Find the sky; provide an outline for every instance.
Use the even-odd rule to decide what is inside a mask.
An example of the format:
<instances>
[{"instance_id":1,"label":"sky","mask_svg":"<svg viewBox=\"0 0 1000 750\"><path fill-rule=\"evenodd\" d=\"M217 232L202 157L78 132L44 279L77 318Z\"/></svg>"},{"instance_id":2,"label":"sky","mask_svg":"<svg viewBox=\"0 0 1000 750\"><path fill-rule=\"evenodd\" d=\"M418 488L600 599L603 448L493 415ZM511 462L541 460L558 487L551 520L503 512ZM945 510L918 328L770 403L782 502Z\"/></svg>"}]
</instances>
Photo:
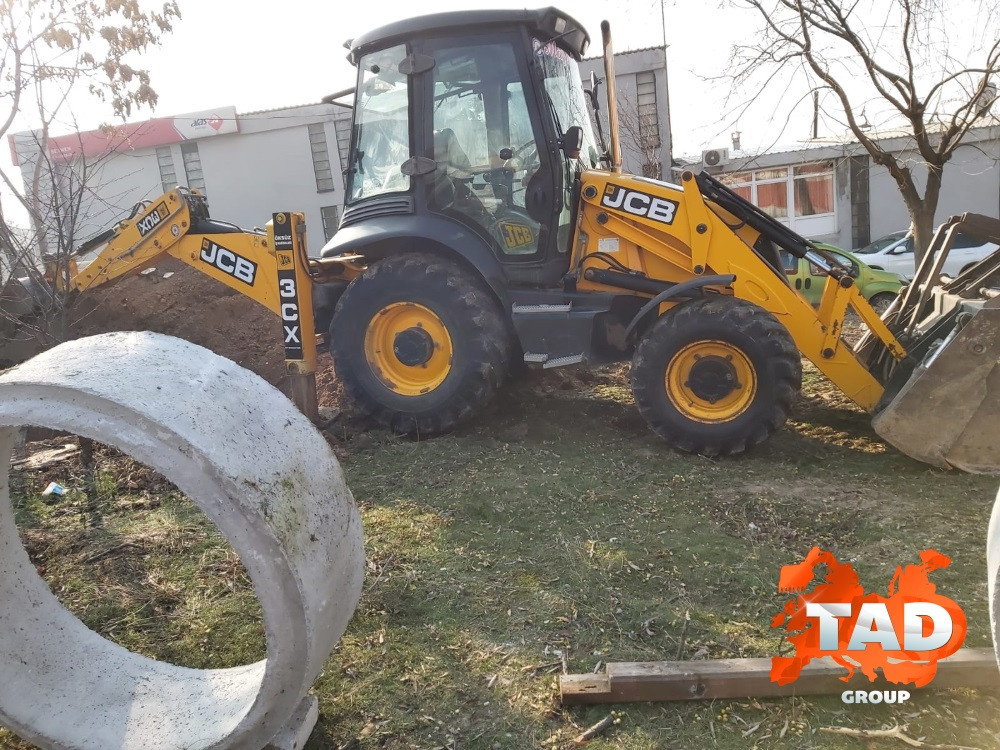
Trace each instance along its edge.
<instances>
[{"instance_id":1,"label":"sky","mask_svg":"<svg viewBox=\"0 0 1000 750\"><path fill-rule=\"evenodd\" d=\"M286 0L277 4L260 5L260 13L246 9L257 5L215 0L179 0L184 18L162 48L142 58L153 74L153 85L161 97L158 112L172 114L233 104L241 112L317 101L322 95L354 85L354 70L345 59L344 41L386 23L422 13L493 7L524 8L524 1L496 0L426 0L420 3L383 0L377 3ZM718 7L719 0L664 0L674 135L678 153L700 152L703 147L726 146L730 137L719 117L726 86L703 81L701 76L716 75L723 69L732 42L744 31L748 14ZM600 21L610 20L616 51L663 45L660 0L575 0L558 6L579 20L591 35L591 55L600 55Z\"/></svg>"},{"instance_id":2,"label":"sky","mask_svg":"<svg viewBox=\"0 0 1000 750\"><path fill-rule=\"evenodd\" d=\"M419 14L464 9L501 7L524 8L524 0L426 0L419 4L397 0L382 0L377 3L284 0L278 4L239 3L232 0L177 0L183 17L159 49L149 50L136 62L150 71L160 101L154 111L143 110L134 120L192 112L232 105L242 112L315 102L325 94L353 86L355 72L346 59L345 41L386 23ZM723 72L730 48L754 19L746 12L720 6L724 0L664 0L675 154L698 154L703 148L729 146L731 123L724 116L727 84L705 79ZM664 44L660 0L576 0L559 6L578 19L592 36L590 55L600 55L600 22L610 20L616 52ZM72 113L83 130L111 120L109 110L98 101L77 98ZM758 132L763 140L774 135L774 122L740 122L746 145ZM801 133L792 138L807 137L808 119L803 118ZM63 131L75 130L67 117ZM17 130L33 126L24 121ZM787 112L780 112L781 126Z\"/></svg>"},{"instance_id":3,"label":"sky","mask_svg":"<svg viewBox=\"0 0 1000 750\"><path fill-rule=\"evenodd\" d=\"M232 106L240 113L317 102L323 95L353 86L355 71L346 60L345 41L392 21L423 13L493 7L524 8L525 0L426 0L420 3L392 0L376 2L292 0L270 3L229 0L178 0L182 16L159 48L149 50L132 64L148 69L160 100L154 111L145 109L129 118L133 121ZM754 151L794 144L811 136L811 106L800 87L790 86L786 76L777 80L748 110L740 113L739 98L729 99L730 85L723 78L733 44L752 40L761 23L755 11L735 8L726 0L574 0L559 5L581 22L591 35L590 55L600 55L600 22L610 21L616 52L662 45L666 39L674 156L697 156L706 148L731 147L731 132L741 131L743 150ZM53 134L93 128L113 120L109 107L83 93L72 101L72 117L54 127ZM820 124L820 136L842 136L846 126L824 116ZM0 168L12 175L8 148L1 148ZM22 118L11 131L27 129L38 124ZM952 0L953 4L981 4L985 0ZM873 34L880 33L878 19L873 19Z\"/></svg>"}]
</instances>

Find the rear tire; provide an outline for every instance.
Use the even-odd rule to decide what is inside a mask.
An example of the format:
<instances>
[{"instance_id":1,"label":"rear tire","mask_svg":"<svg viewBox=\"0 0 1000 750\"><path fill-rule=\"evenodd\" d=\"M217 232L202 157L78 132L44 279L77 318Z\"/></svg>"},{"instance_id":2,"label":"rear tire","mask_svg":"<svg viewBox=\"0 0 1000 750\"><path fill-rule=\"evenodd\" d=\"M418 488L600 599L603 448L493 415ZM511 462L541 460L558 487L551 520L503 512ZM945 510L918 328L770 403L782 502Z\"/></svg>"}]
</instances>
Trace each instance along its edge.
<instances>
[{"instance_id":1,"label":"rear tire","mask_svg":"<svg viewBox=\"0 0 1000 750\"><path fill-rule=\"evenodd\" d=\"M698 300L683 304L666 313L649 328L635 351L631 373L632 390L640 412L654 432L680 451L712 456L739 454L765 440L784 423L791 412L793 399L801 386L801 357L788 331L765 309L746 301L727 297Z\"/></svg>"},{"instance_id":2,"label":"rear tire","mask_svg":"<svg viewBox=\"0 0 1000 750\"><path fill-rule=\"evenodd\" d=\"M508 371L511 345L498 303L477 278L452 262L424 252L384 258L368 267L346 290L338 303L330 330L331 352L338 378L362 412L395 432L428 436L449 431L492 399Z\"/></svg>"}]
</instances>

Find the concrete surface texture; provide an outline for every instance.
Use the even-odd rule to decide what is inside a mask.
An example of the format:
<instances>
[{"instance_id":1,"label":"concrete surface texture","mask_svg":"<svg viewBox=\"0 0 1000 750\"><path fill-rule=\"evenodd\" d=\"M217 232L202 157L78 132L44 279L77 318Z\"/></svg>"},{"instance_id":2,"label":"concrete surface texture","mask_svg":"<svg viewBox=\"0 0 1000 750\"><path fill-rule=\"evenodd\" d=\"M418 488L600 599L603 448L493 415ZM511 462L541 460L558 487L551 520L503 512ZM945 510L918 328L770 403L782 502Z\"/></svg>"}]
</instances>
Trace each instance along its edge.
<instances>
[{"instance_id":1,"label":"concrete surface texture","mask_svg":"<svg viewBox=\"0 0 1000 750\"><path fill-rule=\"evenodd\" d=\"M43 748L85 750L200 750L210 748L261 748L290 729L289 722L349 621L360 595L364 566L361 520L339 466L324 439L281 393L252 373L200 347L172 337L144 332L107 334L65 343L0 376L0 451L6 468L0 475L0 716L1 723ZM267 651L265 661L229 669L193 670L149 659L104 640L63 608L29 560L16 532L9 494L9 467L12 445L20 425L37 425L69 431L119 448L164 475L201 508L233 546L251 576L263 613Z\"/></svg>"}]
</instances>

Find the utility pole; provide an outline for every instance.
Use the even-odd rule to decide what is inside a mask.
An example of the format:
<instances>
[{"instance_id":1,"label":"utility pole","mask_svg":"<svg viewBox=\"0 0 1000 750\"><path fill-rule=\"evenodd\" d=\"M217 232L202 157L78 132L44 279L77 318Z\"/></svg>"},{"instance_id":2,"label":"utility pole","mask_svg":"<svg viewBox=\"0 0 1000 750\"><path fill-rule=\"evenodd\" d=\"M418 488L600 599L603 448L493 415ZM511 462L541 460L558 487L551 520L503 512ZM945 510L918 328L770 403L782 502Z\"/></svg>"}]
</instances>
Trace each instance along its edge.
<instances>
[{"instance_id":1,"label":"utility pole","mask_svg":"<svg viewBox=\"0 0 1000 750\"><path fill-rule=\"evenodd\" d=\"M673 159L672 156L673 145L672 132L672 110L670 105L669 84L669 72L668 67L666 19L665 6L667 0L660 0L663 47L664 65L664 80L666 95L665 105L666 109L667 140L666 159L666 169L661 176L661 179L670 180L672 176Z\"/></svg>"}]
</instances>

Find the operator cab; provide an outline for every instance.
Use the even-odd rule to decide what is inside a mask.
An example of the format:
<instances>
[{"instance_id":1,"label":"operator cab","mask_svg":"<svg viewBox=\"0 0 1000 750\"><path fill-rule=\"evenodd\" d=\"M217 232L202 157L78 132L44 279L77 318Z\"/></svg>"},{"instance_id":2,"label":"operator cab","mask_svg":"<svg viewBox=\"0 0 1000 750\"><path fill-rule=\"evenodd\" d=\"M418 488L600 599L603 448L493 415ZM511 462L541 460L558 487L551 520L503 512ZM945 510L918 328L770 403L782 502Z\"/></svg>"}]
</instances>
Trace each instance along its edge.
<instances>
[{"instance_id":1,"label":"operator cab","mask_svg":"<svg viewBox=\"0 0 1000 750\"><path fill-rule=\"evenodd\" d=\"M456 12L433 15L391 24L352 41L349 58L358 68L351 146L346 171L346 204L341 229L322 254L326 257L350 251L378 258L378 248L421 237L441 243L456 238L449 250L465 254L480 268L485 254L492 255L508 282L542 285L555 284L568 269L574 221L574 190L580 170L599 167L599 154L577 65L590 41L579 22L553 8L537 10Z\"/></svg>"}]
</instances>

